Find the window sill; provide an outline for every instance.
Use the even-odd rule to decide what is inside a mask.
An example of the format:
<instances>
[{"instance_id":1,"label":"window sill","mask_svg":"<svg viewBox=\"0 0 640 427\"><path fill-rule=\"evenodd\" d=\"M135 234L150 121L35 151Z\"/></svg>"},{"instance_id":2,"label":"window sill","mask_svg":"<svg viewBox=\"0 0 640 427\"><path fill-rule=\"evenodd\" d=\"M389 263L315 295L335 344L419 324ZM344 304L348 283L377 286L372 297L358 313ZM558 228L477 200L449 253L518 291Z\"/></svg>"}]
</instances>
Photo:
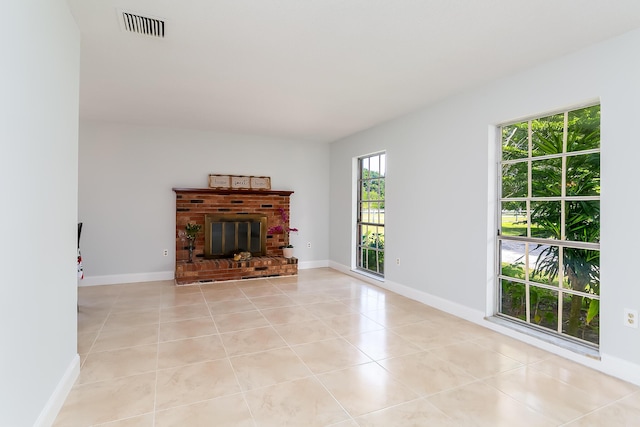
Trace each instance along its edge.
<instances>
[{"instance_id":1,"label":"window sill","mask_svg":"<svg viewBox=\"0 0 640 427\"><path fill-rule=\"evenodd\" d=\"M485 318L486 320L500 326L510 329L528 336L535 339L551 344L558 347L586 357L597 360L600 360L600 354L599 349L586 344L579 343L570 339L566 339L555 335L534 329L519 323L500 316L492 316Z\"/></svg>"},{"instance_id":2,"label":"window sill","mask_svg":"<svg viewBox=\"0 0 640 427\"><path fill-rule=\"evenodd\" d=\"M356 269L355 269L350 270L354 273L367 277L367 278L375 280L379 282L384 282L385 280L383 276L376 275L368 272L366 270Z\"/></svg>"}]
</instances>

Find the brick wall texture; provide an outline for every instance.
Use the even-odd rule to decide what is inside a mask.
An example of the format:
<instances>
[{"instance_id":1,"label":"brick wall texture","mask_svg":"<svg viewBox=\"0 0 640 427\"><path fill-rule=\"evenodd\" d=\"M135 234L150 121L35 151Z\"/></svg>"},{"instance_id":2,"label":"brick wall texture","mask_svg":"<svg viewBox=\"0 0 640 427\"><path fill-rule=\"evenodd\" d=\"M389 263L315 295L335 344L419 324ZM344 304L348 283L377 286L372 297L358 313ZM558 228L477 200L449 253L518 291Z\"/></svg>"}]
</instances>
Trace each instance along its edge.
<instances>
[{"instance_id":1,"label":"brick wall texture","mask_svg":"<svg viewBox=\"0 0 640 427\"><path fill-rule=\"evenodd\" d=\"M205 215L214 213L235 214L266 214L268 228L282 223L279 209L283 208L289 217L291 191L224 190L208 189L174 189L176 196L176 265L175 277L177 284L183 284L246 279L260 277L287 276L297 274L298 259L294 258L283 258L280 247L284 245L284 234L267 235L266 246L266 256L253 258L246 261L233 261L233 259L204 259L204 225ZM200 224L202 228L196 240L193 263L188 263L188 241L180 236L187 223Z\"/></svg>"}]
</instances>

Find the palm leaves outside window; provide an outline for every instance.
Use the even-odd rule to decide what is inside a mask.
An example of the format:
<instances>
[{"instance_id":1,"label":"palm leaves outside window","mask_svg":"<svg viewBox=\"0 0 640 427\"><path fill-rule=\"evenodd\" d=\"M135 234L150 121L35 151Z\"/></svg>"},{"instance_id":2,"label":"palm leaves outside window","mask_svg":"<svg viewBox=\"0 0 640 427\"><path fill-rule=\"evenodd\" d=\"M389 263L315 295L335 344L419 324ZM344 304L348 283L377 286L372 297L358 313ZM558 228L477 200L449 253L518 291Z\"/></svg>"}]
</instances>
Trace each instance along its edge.
<instances>
[{"instance_id":1,"label":"palm leaves outside window","mask_svg":"<svg viewBox=\"0 0 640 427\"><path fill-rule=\"evenodd\" d=\"M499 237L498 313L552 333L593 345L599 344L600 263L600 106L596 105L502 126L501 133Z\"/></svg>"}]
</instances>

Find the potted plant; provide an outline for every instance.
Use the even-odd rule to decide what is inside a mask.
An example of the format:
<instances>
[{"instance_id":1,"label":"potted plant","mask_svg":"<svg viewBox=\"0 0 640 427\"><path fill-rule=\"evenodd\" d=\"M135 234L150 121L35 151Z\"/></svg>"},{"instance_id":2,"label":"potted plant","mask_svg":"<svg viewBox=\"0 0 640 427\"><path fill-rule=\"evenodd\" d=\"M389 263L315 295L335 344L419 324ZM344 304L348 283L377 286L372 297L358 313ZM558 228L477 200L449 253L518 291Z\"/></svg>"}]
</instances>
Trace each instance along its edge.
<instances>
[{"instance_id":1,"label":"potted plant","mask_svg":"<svg viewBox=\"0 0 640 427\"><path fill-rule=\"evenodd\" d=\"M195 246L195 241L199 232L203 226L196 224L187 223L185 229L186 233L186 237L188 241L188 256L189 254L188 262L191 263L193 262L193 253Z\"/></svg>"},{"instance_id":2,"label":"potted plant","mask_svg":"<svg viewBox=\"0 0 640 427\"><path fill-rule=\"evenodd\" d=\"M290 244L289 237L290 232L297 232L298 229L289 226L289 217L287 213L284 208L279 208L280 216L281 223L277 225L270 227L267 232L269 235L284 233L284 245L279 247L283 250L283 256L286 258L293 258L293 245Z\"/></svg>"}]
</instances>

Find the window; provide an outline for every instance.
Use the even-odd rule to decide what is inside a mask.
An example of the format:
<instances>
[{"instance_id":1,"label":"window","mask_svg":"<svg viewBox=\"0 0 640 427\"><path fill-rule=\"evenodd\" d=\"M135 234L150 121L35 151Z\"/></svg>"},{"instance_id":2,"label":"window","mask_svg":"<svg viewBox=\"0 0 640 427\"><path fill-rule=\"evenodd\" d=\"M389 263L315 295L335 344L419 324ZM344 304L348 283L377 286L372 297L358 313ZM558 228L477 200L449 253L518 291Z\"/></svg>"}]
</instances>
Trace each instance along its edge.
<instances>
[{"instance_id":1,"label":"window","mask_svg":"<svg viewBox=\"0 0 640 427\"><path fill-rule=\"evenodd\" d=\"M498 314L560 336L594 346L599 344L600 279L599 274L600 242L600 105L595 105L517 123L501 126L500 161L498 255L497 276Z\"/></svg>"},{"instance_id":2,"label":"window","mask_svg":"<svg viewBox=\"0 0 640 427\"><path fill-rule=\"evenodd\" d=\"M357 227L356 248L357 269L380 276L384 276L384 235L386 156L384 152L363 157L358 159Z\"/></svg>"}]
</instances>

